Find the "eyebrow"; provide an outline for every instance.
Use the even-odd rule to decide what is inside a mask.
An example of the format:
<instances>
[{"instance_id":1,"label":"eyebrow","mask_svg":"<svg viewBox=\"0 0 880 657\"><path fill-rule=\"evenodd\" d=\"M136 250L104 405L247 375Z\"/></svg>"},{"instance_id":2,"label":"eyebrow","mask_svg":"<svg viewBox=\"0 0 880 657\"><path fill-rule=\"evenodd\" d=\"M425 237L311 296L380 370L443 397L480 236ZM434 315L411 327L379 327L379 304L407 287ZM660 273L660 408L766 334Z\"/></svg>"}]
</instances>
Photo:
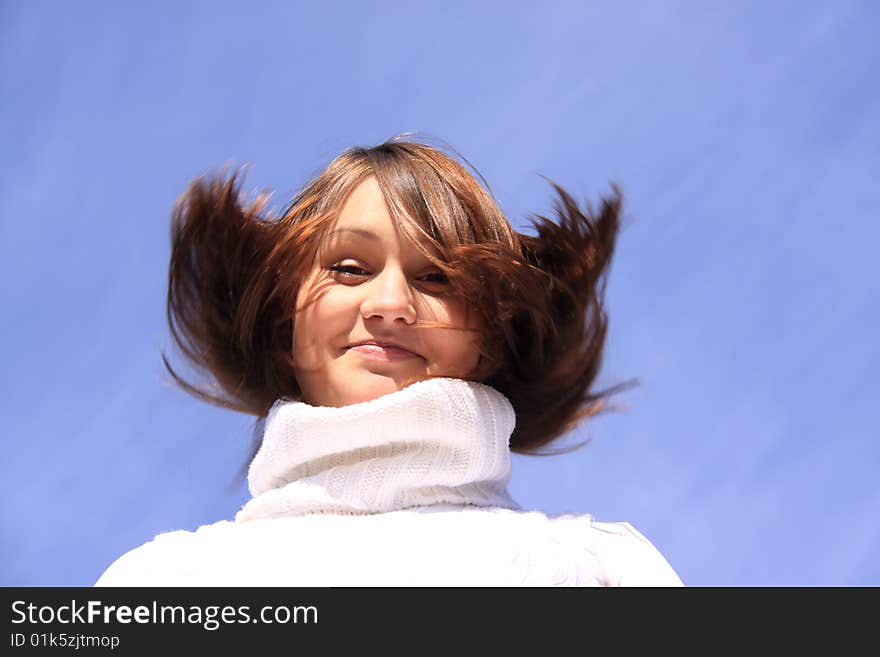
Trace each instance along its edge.
<instances>
[{"instance_id":1,"label":"eyebrow","mask_svg":"<svg viewBox=\"0 0 880 657\"><path fill-rule=\"evenodd\" d=\"M381 241L380 237L375 233L366 229L354 228L339 228L329 232L331 236L337 233L352 233L370 240L377 241Z\"/></svg>"}]
</instances>

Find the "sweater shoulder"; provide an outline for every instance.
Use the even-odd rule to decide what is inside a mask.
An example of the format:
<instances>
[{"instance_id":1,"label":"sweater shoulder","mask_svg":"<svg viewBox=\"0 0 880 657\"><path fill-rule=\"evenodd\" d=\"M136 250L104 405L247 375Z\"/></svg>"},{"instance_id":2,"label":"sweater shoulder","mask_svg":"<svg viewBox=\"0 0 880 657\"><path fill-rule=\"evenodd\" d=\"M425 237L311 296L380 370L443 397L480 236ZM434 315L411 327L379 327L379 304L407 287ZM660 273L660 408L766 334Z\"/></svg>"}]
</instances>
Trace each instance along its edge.
<instances>
[{"instance_id":1,"label":"sweater shoulder","mask_svg":"<svg viewBox=\"0 0 880 657\"><path fill-rule=\"evenodd\" d=\"M218 540L223 541L233 526L232 522L225 520L208 525L204 525L195 530L178 530L161 533L149 541L124 553L112 562L95 583L95 587L127 587L175 585L179 580L198 568L199 554L203 552L205 545Z\"/></svg>"},{"instance_id":2,"label":"sweater shoulder","mask_svg":"<svg viewBox=\"0 0 880 657\"><path fill-rule=\"evenodd\" d=\"M597 521L591 514L583 513L550 514L536 509L475 509L468 513L441 514L455 521L453 534L466 529L468 535L477 536L485 529L501 540L510 540L541 555L571 556L577 562L595 574L597 584L605 586L652 587L683 587L681 579L655 545L628 521ZM545 559L532 562L533 566Z\"/></svg>"},{"instance_id":3,"label":"sweater shoulder","mask_svg":"<svg viewBox=\"0 0 880 657\"><path fill-rule=\"evenodd\" d=\"M625 521L597 521L592 515L583 513L547 514L539 510L504 512L513 521L525 521L531 524L533 529L538 530L557 541L576 546L592 554L598 582L605 586L624 587L680 587L685 585L672 567L656 546L630 523Z\"/></svg>"},{"instance_id":4,"label":"sweater shoulder","mask_svg":"<svg viewBox=\"0 0 880 657\"><path fill-rule=\"evenodd\" d=\"M681 586L681 580L650 541L628 522L597 522L588 514L549 515L542 512L492 508L461 508L439 506L372 515L314 515L240 522L222 521L196 529L167 532L117 558L100 577L95 586L266 585L536 585Z\"/></svg>"},{"instance_id":5,"label":"sweater shoulder","mask_svg":"<svg viewBox=\"0 0 880 657\"><path fill-rule=\"evenodd\" d=\"M683 583L675 571L658 549L652 542L628 522L598 522L592 521L594 545L601 563L607 586L654 587L682 587Z\"/></svg>"}]
</instances>

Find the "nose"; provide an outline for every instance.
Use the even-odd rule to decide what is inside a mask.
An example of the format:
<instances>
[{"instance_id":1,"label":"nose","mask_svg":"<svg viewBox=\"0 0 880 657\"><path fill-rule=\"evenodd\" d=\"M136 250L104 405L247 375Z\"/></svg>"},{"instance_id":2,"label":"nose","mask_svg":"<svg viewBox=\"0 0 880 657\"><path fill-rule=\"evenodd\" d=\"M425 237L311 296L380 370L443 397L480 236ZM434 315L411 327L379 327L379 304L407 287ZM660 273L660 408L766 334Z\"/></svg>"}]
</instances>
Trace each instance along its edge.
<instances>
[{"instance_id":1,"label":"nose","mask_svg":"<svg viewBox=\"0 0 880 657\"><path fill-rule=\"evenodd\" d=\"M416 320L416 311L414 307L412 291L404 273L397 267L386 267L381 273L363 287L366 293L361 305L361 311L364 319L379 317L392 323L399 318L403 319L406 324L413 324Z\"/></svg>"}]
</instances>

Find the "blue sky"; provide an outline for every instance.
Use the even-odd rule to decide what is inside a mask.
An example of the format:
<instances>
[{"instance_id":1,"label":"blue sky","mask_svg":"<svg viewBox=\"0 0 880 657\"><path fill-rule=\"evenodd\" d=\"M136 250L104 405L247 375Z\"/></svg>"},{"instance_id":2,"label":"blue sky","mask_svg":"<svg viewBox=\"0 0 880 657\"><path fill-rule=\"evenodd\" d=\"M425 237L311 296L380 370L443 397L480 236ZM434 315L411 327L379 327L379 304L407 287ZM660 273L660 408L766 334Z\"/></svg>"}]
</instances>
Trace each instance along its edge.
<instances>
[{"instance_id":1,"label":"blue sky","mask_svg":"<svg viewBox=\"0 0 880 657\"><path fill-rule=\"evenodd\" d=\"M608 284L610 331L600 386L636 377L642 385L621 398L628 408L579 428L571 439L591 438L588 448L560 457L515 457L511 490L522 506L629 521L652 540L689 585L880 585L880 498L876 321L880 278L875 269L880 193L880 87L875 83L880 12L874 3L528 2L444 3L442 10L415 3L74 3L13 0L0 3L0 289L3 374L0 401L6 455L2 462L0 585L90 585L117 556L160 532L229 519L248 497L245 485L229 485L246 455L252 419L202 404L169 384L159 354L172 346L164 320L170 207L192 178L222 166L250 165L245 190L273 189L279 208L304 181L350 144L371 145L400 132L415 131L448 141L479 169L514 225L524 229L527 214L550 210L550 190L540 173L595 202L614 180L625 194L627 217Z\"/></svg>"}]
</instances>

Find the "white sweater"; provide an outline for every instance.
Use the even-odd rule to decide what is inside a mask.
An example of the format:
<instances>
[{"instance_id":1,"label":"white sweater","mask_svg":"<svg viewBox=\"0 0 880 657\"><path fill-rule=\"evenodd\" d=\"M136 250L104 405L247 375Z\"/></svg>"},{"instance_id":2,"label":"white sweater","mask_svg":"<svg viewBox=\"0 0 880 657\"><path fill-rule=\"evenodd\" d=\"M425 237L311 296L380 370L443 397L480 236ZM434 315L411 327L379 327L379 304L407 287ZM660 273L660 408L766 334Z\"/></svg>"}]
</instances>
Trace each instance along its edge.
<instances>
[{"instance_id":1,"label":"white sweater","mask_svg":"<svg viewBox=\"0 0 880 657\"><path fill-rule=\"evenodd\" d=\"M190 531L167 532L119 557L98 580L96 586L537 586L558 585L643 586L681 586L680 579L654 546L628 523L595 522L589 515L548 516L540 511L522 511L506 491L510 470L509 439L515 424L514 410L505 396L487 385L446 378L419 382L374 400L342 407L316 407L300 402L277 401L268 415L262 445L250 467L248 481L252 497L231 521L222 521Z\"/></svg>"}]
</instances>

